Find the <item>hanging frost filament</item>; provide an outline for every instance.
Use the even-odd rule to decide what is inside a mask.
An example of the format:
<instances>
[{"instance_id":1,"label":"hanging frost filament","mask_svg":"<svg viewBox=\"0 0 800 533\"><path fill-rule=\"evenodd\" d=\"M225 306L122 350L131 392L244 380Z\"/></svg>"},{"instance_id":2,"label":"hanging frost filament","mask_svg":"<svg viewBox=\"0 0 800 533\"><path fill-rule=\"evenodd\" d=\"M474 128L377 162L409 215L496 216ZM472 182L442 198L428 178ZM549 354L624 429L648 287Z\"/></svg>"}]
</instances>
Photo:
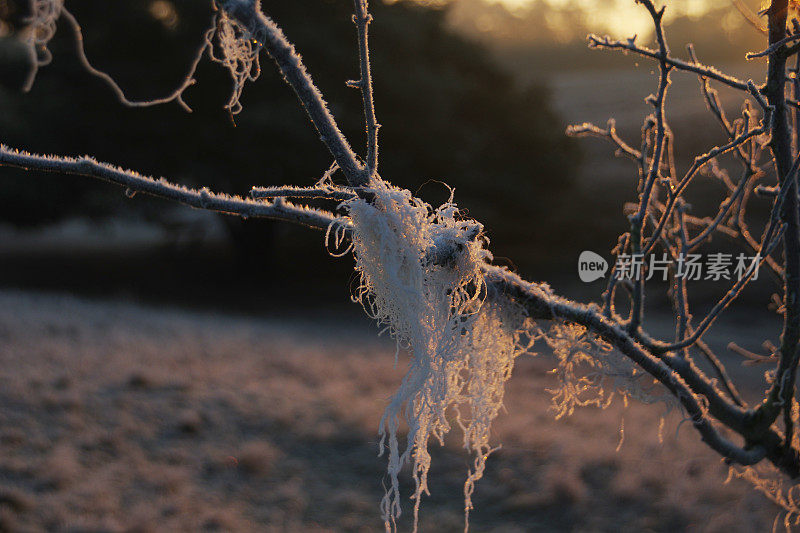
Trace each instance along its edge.
<instances>
[{"instance_id":1,"label":"hanging frost filament","mask_svg":"<svg viewBox=\"0 0 800 533\"><path fill-rule=\"evenodd\" d=\"M664 402L668 411L680 407L671 395L634 364L611 346L586 330L583 326L555 321L547 332L541 332L539 336L552 349L556 364L552 372L558 379L559 387L548 390L552 397L551 409L557 419L571 416L576 408L590 406L606 409L618 394L627 405L628 399L635 399L646 404Z\"/></svg>"},{"instance_id":2,"label":"hanging frost filament","mask_svg":"<svg viewBox=\"0 0 800 533\"><path fill-rule=\"evenodd\" d=\"M469 511L475 482L482 477L485 461L493 449L489 442L490 427L503 403L504 384L510 376L516 357L530 348L522 333L527 320L522 308L488 291L481 268L490 258L479 222L461 219L453 199L435 210L403 190L376 179L370 189L371 200L355 199L344 204L352 221L353 252L360 281L353 298L363 306L367 313L394 336L400 348L408 349L412 357L409 370L385 411L380 424L381 453L388 449L388 470L391 484L382 502L382 513L388 529L401 512L398 476L404 463L411 463L416 488L413 496L415 525L422 495L428 493L427 478L431 460L428 450L428 442L435 438L441 445L451 428L447 415L450 407L463 433L463 446L474 454L475 460L464 487L465 509ZM400 444L398 435L401 419L405 420L409 429L405 444Z\"/></svg>"},{"instance_id":3,"label":"hanging frost filament","mask_svg":"<svg viewBox=\"0 0 800 533\"><path fill-rule=\"evenodd\" d=\"M259 57L263 44L254 38L252 32L230 17L227 12L220 10L217 15L216 28L208 33L207 38L209 54L212 60L221 64L228 70L233 81L233 90L229 101L225 107L233 114L238 114L243 109L240 100L246 82L257 80L261 72ZM213 41L215 35L220 54L215 54Z\"/></svg>"},{"instance_id":4,"label":"hanging frost filament","mask_svg":"<svg viewBox=\"0 0 800 533\"><path fill-rule=\"evenodd\" d=\"M46 46L56 33L56 21L60 16L63 5L63 0L34 0L32 3L33 15L31 21L33 29L33 44L40 50L46 54L45 59L39 64L45 64L49 62L51 58Z\"/></svg>"},{"instance_id":5,"label":"hanging frost filament","mask_svg":"<svg viewBox=\"0 0 800 533\"><path fill-rule=\"evenodd\" d=\"M51 62L52 56L47 46L56 32L56 22L61 15L63 7L63 0L33 0L31 3L30 34L27 40L28 49L32 67L22 90L29 91L32 87L38 68Z\"/></svg>"}]
</instances>

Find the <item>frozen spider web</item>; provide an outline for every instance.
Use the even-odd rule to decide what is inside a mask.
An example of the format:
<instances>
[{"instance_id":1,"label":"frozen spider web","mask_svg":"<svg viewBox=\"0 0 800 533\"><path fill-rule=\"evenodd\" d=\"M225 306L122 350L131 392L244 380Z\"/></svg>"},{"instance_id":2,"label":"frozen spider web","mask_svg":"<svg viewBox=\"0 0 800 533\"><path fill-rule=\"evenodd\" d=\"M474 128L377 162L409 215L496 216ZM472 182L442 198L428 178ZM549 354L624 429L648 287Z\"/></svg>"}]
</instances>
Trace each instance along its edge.
<instances>
[{"instance_id":1,"label":"frozen spider web","mask_svg":"<svg viewBox=\"0 0 800 533\"><path fill-rule=\"evenodd\" d=\"M486 459L494 449L489 441L491 424L502 407L505 381L510 377L516 357L530 348L522 332L527 319L521 307L490 294L484 281L481 267L491 259L480 223L462 218L452 200L435 209L403 190L376 179L368 190L371 200L357 199L345 203L352 225L352 248L360 281L353 298L363 306L367 313L394 336L400 349L406 349L411 355L410 367L398 390L391 399L380 422L381 454L388 450L388 470L390 484L380 506L387 529L394 529L396 519L401 515L399 475L404 464L411 464L415 488L413 496L415 530L422 494L428 494L427 478L431 462L428 445L432 438L441 444L452 427L447 415L451 410L463 434L463 446L475 456L464 487L465 509L469 513L475 482L482 477ZM399 436L401 420L408 425L408 433L404 443ZM332 227L327 237L339 240L341 233Z\"/></svg>"}]
</instances>

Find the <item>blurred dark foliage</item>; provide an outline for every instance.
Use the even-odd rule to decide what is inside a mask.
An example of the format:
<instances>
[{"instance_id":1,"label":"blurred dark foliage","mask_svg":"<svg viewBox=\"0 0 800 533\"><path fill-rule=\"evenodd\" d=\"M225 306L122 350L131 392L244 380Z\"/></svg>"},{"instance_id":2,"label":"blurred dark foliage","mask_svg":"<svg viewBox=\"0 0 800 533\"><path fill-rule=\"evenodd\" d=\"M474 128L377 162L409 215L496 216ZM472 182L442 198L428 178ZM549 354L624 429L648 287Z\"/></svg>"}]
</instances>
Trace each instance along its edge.
<instances>
[{"instance_id":1,"label":"blurred dark foliage","mask_svg":"<svg viewBox=\"0 0 800 533\"><path fill-rule=\"evenodd\" d=\"M32 9L31 0L0 0L0 19L3 29L7 31L11 31L20 29L24 27L26 19L31 15Z\"/></svg>"},{"instance_id":2,"label":"blurred dark foliage","mask_svg":"<svg viewBox=\"0 0 800 533\"><path fill-rule=\"evenodd\" d=\"M432 203L440 203L449 195L438 179L456 188L458 203L487 225L496 243L536 239L536 220L544 220L570 183L577 160L575 148L563 134L564 125L552 111L547 90L539 86L521 89L495 65L482 47L446 30L443 11L400 2L388 6L374 1L371 33L377 111L381 124L381 174L394 183L420 193ZM13 31L0 44L0 129L4 143L37 152L92 155L101 160L179 181L236 194L246 194L252 185L314 183L331 162L299 104L266 57L260 81L245 88L242 113L232 118L223 107L231 90L228 75L221 67L204 59L196 75L198 82L184 96L195 112L188 114L174 104L134 110L121 106L103 83L83 70L75 59L73 35L63 22L50 47L55 61L41 70L30 95L18 91L27 67L19 38L25 32L13 0L0 0ZM87 53L96 66L110 73L133 99L161 97L178 85L212 18L211 2L192 0L132 0L126 1L86 0L67 4L82 25ZM350 2L329 0L263 1L263 7L296 45L356 151L363 151L364 138L359 94L344 83L357 75L357 50ZM75 214L95 216L146 210L149 202L125 199L120 189L77 177L31 175L13 169L0 169L0 219L19 225L39 224ZM249 241L248 231L261 228L247 220L234 233L242 243Z\"/></svg>"}]
</instances>

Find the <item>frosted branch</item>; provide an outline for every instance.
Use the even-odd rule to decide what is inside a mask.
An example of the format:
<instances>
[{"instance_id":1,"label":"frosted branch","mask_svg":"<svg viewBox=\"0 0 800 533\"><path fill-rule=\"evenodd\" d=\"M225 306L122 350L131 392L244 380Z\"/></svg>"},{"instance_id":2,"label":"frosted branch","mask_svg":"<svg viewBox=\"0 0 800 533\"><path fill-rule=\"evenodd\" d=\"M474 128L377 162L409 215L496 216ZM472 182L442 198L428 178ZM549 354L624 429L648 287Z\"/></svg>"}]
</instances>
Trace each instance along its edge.
<instances>
[{"instance_id":1,"label":"frosted branch","mask_svg":"<svg viewBox=\"0 0 800 533\"><path fill-rule=\"evenodd\" d=\"M747 83L732 76L723 73L713 67L695 63L690 63L671 57L666 57L665 62L670 66L683 71L692 72L718 81L733 88L744 91L748 90ZM642 47L635 44L635 37L624 41L610 39L608 36L602 37L591 33L588 38L590 48L607 49L616 49L634 53L652 59L661 60L662 56L660 52L646 47Z\"/></svg>"},{"instance_id":2,"label":"frosted branch","mask_svg":"<svg viewBox=\"0 0 800 533\"><path fill-rule=\"evenodd\" d=\"M695 159L690 167L674 189L670 191L668 203L660 219L658 224L644 249L644 254L649 253L653 249L657 242L659 235L663 230L669 217L673 210L678 199L691 182L699 170L710 161L742 145L751 139L765 133L764 127L760 127L743 133L732 141L722 146L715 147L707 153L697 157Z\"/></svg>"},{"instance_id":3,"label":"frosted branch","mask_svg":"<svg viewBox=\"0 0 800 533\"><path fill-rule=\"evenodd\" d=\"M358 196L351 191L330 187L307 187L283 186L281 187L253 187L250 192L250 196L254 199L277 198L281 197L292 198L303 198L314 199L333 200L341 202L354 199Z\"/></svg>"},{"instance_id":4,"label":"frosted branch","mask_svg":"<svg viewBox=\"0 0 800 533\"><path fill-rule=\"evenodd\" d=\"M614 119L609 119L606 128L602 128L590 123L585 123L568 126L566 130L567 135L575 137L596 137L606 139L617 147L617 155L627 157L635 161L639 161L642 156L641 152L628 145L618 134L616 130L616 123Z\"/></svg>"},{"instance_id":5,"label":"frosted branch","mask_svg":"<svg viewBox=\"0 0 800 533\"><path fill-rule=\"evenodd\" d=\"M746 59L752 59L766 57L776 53L780 53L788 57L788 56L792 54L792 48L784 48L785 45L796 41L800 40L800 34L793 34L771 45L766 49L760 52L746 54Z\"/></svg>"},{"instance_id":6,"label":"frosted branch","mask_svg":"<svg viewBox=\"0 0 800 533\"><path fill-rule=\"evenodd\" d=\"M368 38L369 25L372 21L372 16L368 11L368 0L354 0L355 8L355 13L353 20L357 27L360 70L360 79L349 83L350 86L358 88L362 96L367 137L367 167L370 177L377 171L378 163L378 131L380 126L376 120Z\"/></svg>"},{"instance_id":7,"label":"frosted branch","mask_svg":"<svg viewBox=\"0 0 800 533\"><path fill-rule=\"evenodd\" d=\"M125 187L126 195L132 196L138 192L174 201L196 208L244 217L266 218L286 221L325 231L334 222L344 222L344 220L326 211L293 205L280 199L274 202L248 200L240 197L211 192L207 188L193 189L174 184L162 178L157 179L97 161L89 157L74 158L36 155L10 148L0 144L0 165L32 170L93 177Z\"/></svg>"},{"instance_id":8,"label":"frosted branch","mask_svg":"<svg viewBox=\"0 0 800 533\"><path fill-rule=\"evenodd\" d=\"M650 354L616 323L602 315L596 307L576 303L557 296L540 285L525 281L517 275L499 267L486 267L486 280L498 293L510 296L525 306L531 318L544 319L561 319L582 325L608 342L666 387L680 402L691 418L693 424L707 444L724 457L739 464L756 464L772 451L763 446L744 448L737 445L722 435L714 426L703 403L679 374L663 361ZM744 411L728 408L729 416L740 421L724 420L725 424L742 425L746 416ZM775 434L775 439L768 439L771 444L778 446L773 441L779 437ZM799 465L794 465L795 471Z\"/></svg>"}]
</instances>

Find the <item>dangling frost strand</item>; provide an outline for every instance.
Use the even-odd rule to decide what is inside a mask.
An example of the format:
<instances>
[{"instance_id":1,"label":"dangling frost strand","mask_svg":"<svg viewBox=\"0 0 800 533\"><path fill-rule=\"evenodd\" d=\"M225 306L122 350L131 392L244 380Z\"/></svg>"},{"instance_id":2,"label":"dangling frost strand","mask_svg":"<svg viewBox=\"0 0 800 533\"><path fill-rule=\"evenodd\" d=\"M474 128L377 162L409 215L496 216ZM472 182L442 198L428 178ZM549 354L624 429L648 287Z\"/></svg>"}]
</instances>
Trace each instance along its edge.
<instances>
[{"instance_id":1,"label":"dangling frost strand","mask_svg":"<svg viewBox=\"0 0 800 533\"><path fill-rule=\"evenodd\" d=\"M52 61L52 56L47 46L56 33L56 21L60 18L63 7L63 0L32 0L31 5L32 14L29 20L30 25L29 29L30 35L27 40L28 51L31 63L31 68L23 88L27 93L32 87L39 67L48 65Z\"/></svg>"},{"instance_id":2,"label":"dangling frost strand","mask_svg":"<svg viewBox=\"0 0 800 533\"><path fill-rule=\"evenodd\" d=\"M208 45L209 55L212 60L224 66L230 73L233 83L233 90L229 101L225 107L233 114L238 114L243 109L240 100L246 82L257 80L261 72L259 57L263 44L254 38L252 31L233 19L225 11L220 10L217 15L216 29L209 32L206 38ZM213 40L215 36L222 55L215 55L214 50Z\"/></svg>"},{"instance_id":3,"label":"dangling frost strand","mask_svg":"<svg viewBox=\"0 0 800 533\"><path fill-rule=\"evenodd\" d=\"M435 210L408 191L393 187L378 179L369 190L370 201L360 198L344 203L351 219L353 251L360 280L353 297L378 324L386 327L401 348L408 349L412 358L409 370L385 411L380 424L381 454L388 448L388 471L391 485L380 504L387 529L391 529L401 512L398 476L403 465L410 462L416 487L413 497L415 528L422 494L428 494L427 477L431 460L427 445L432 437L441 444L451 428L446 412L452 407L463 433L463 446L474 454L475 460L464 486L465 508L468 514L475 482L482 477L486 459L493 449L489 443L490 426L503 403L504 384L511 375L515 358L529 348L520 332L527 319L522 308L498 295L490 295L480 267L491 259L480 223L462 218L452 199ZM401 418L409 425L405 445L400 445L398 437Z\"/></svg>"}]
</instances>

